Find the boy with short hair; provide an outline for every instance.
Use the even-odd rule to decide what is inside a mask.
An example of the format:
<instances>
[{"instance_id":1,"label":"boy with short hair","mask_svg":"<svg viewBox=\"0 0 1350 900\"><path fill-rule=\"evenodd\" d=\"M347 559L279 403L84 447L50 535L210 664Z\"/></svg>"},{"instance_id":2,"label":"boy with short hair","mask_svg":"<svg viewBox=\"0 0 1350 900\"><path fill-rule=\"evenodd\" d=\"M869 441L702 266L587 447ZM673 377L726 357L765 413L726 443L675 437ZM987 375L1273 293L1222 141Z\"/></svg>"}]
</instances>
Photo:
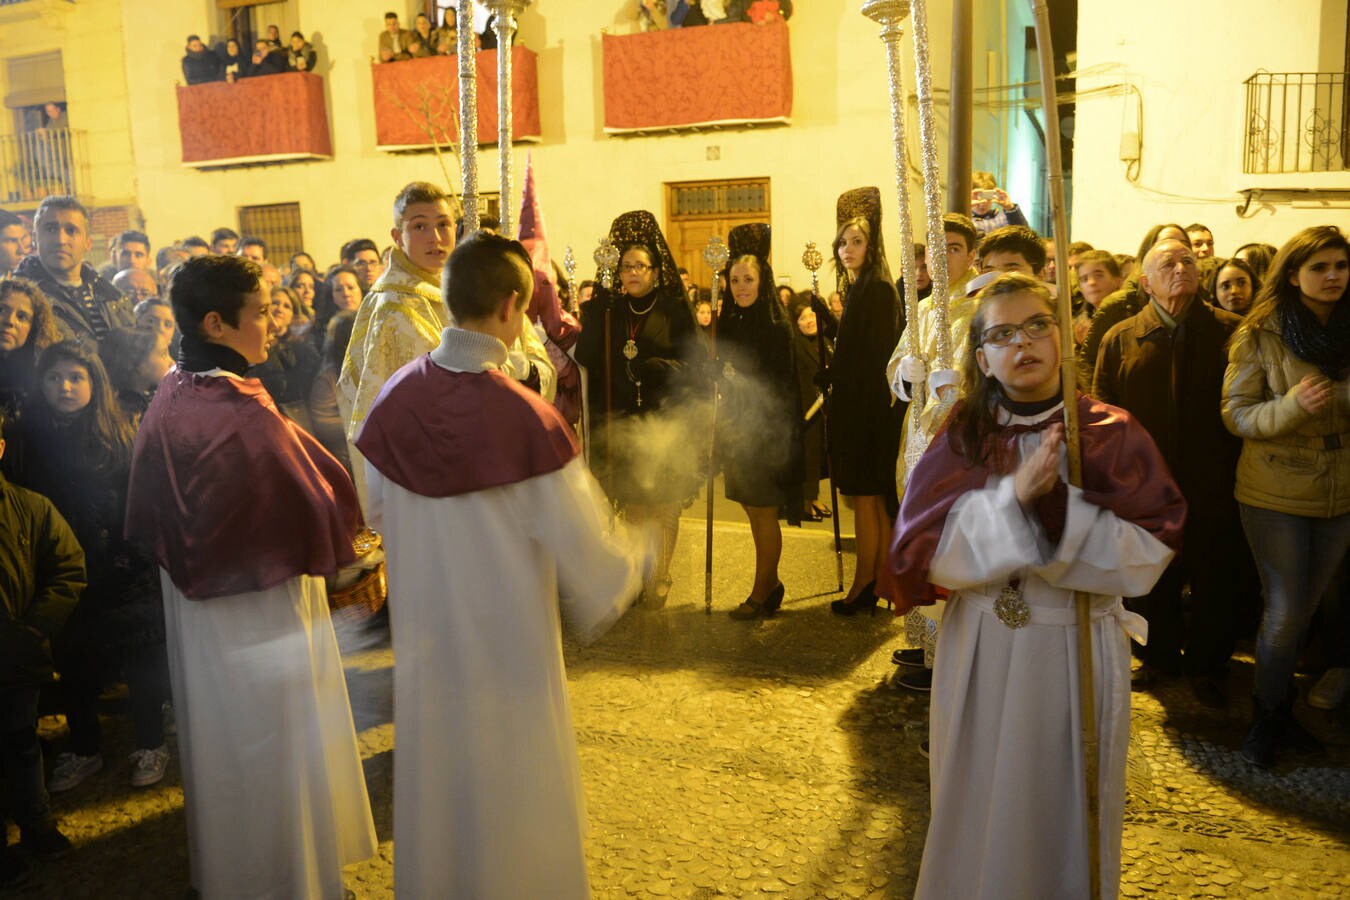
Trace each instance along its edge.
<instances>
[{"instance_id":1,"label":"boy with short hair","mask_svg":"<svg viewBox=\"0 0 1350 900\"><path fill-rule=\"evenodd\" d=\"M364 468L354 442L374 401L390 377L405 364L435 347L452 320L441 294L441 273L454 245L454 222L449 197L439 186L426 182L412 182L401 189L393 203L393 226L389 232L394 243L387 270L377 279L358 309L338 383L338 407L347 428L355 484L364 505L365 498ZM542 345L532 331L528 335L542 359L515 352L508 368L512 375L552 398L554 372Z\"/></svg>"},{"instance_id":2,"label":"boy with short hair","mask_svg":"<svg viewBox=\"0 0 1350 900\"><path fill-rule=\"evenodd\" d=\"M458 325L446 328L437 347L401 368L382 389L355 444L365 458L370 518L386 539L391 593L400 599L393 626L398 764L395 768L395 887L399 895L492 898L589 896L582 841L585 828L579 772L560 639L560 619L583 641L593 640L615 622L635 596L656 547L652 539L639 551L618 535L605 535L606 504L565 421L553 406L503 372L509 346L518 336L534 282L529 255L520 243L479 231L457 246L446 269L444 298Z\"/></svg>"},{"instance_id":3,"label":"boy with short hair","mask_svg":"<svg viewBox=\"0 0 1350 900\"><path fill-rule=\"evenodd\" d=\"M175 273L170 297L181 334L177 367L166 375L144 417L133 453L126 523L127 537L144 547L160 565L168 653L182 767L192 884L203 897L279 896L309 898L344 897L340 868L374 854L376 838L323 577L354 561L353 540L360 521L354 490L344 468L307 433L282 417L261 382L244 374L265 360L276 333L259 265L244 257L206 256L185 261Z\"/></svg>"},{"instance_id":4,"label":"boy with short hair","mask_svg":"<svg viewBox=\"0 0 1350 900\"><path fill-rule=\"evenodd\" d=\"M1000 273L1019 272L1039 279L1046 265L1047 257L1046 249L1039 235L1029 227L1018 225L1008 225L989 232L982 238L977 248L978 266L981 273L995 272Z\"/></svg>"}]
</instances>

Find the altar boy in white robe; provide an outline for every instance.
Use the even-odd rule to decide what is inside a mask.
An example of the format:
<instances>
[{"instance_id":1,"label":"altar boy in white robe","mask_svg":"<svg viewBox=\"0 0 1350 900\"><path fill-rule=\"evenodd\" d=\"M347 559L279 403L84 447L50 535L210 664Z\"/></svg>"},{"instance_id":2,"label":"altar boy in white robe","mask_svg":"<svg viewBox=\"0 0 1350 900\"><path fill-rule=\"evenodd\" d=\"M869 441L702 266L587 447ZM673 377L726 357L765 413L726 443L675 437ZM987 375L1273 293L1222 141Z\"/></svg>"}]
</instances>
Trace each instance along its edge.
<instances>
[{"instance_id":1,"label":"altar boy in white robe","mask_svg":"<svg viewBox=\"0 0 1350 900\"><path fill-rule=\"evenodd\" d=\"M1078 395L1083 487L1065 485L1063 404L1059 381L1059 327L1046 286L1029 276L1008 273L981 290L969 327L961 399L917 465L907 487L889 559L891 582L881 586L902 611L946 597L930 706L931 815L915 898L1078 900L1089 893L1074 591L1089 593L1099 752L1101 896L1117 895L1129 730L1129 637L1146 638L1147 622L1122 608L1121 596L1151 589L1178 547L1186 505L1151 437L1127 412Z\"/></svg>"},{"instance_id":2,"label":"altar boy in white robe","mask_svg":"<svg viewBox=\"0 0 1350 900\"><path fill-rule=\"evenodd\" d=\"M444 277L444 297L458 326L445 329L438 347L399 370L383 387L356 442L366 461L367 497L372 523L385 537L394 614L396 764L394 801L395 889L401 896L516 900L524 897L581 898L589 895L583 848L584 809L560 640L563 623L583 642L596 638L615 622L636 595L655 548L605 533L605 505L565 421L553 406L503 373L508 347L517 336L534 283L530 258L520 243L480 231L453 250Z\"/></svg>"},{"instance_id":3,"label":"altar boy in white robe","mask_svg":"<svg viewBox=\"0 0 1350 900\"><path fill-rule=\"evenodd\" d=\"M245 377L246 369L264 361L275 334L267 290L259 266L244 257L206 256L185 261L174 275L170 298L182 336L178 365L166 374L142 422L132 458L126 536L147 548L160 565L171 679L182 767L192 885L204 900L258 898L325 900L352 896L342 885L341 867L372 856L377 843L323 576L353 561L352 538L360 522L355 490L344 469L314 438L282 416L259 380Z\"/></svg>"}]
</instances>

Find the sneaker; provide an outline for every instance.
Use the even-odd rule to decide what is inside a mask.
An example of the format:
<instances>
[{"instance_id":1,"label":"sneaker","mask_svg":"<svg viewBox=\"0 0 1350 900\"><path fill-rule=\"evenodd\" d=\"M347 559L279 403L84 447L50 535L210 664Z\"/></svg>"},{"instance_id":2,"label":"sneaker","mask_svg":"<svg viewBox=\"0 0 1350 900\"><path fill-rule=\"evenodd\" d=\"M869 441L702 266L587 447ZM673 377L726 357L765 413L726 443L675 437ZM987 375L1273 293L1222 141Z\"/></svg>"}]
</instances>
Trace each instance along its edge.
<instances>
[{"instance_id":1,"label":"sneaker","mask_svg":"<svg viewBox=\"0 0 1350 900\"><path fill-rule=\"evenodd\" d=\"M76 787L91 776L101 770L104 763L100 755L82 756L72 753L63 753L58 756L51 778L47 782L48 792L55 793L67 791Z\"/></svg>"},{"instance_id":2,"label":"sneaker","mask_svg":"<svg viewBox=\"0 0 1350 900\"><path fill-rule=\"evenodd\" d=\"M0 847L0 889L13 887L21 884L31 876L34 868L32 863L26 858L9 847Z\"/></svg>"},{"instance_id":3,"label":"sneaker","mask_svg":"<svg viewBox=\"0 0 1350 900\"><path fill-rule=\"evenodd\" d=\"M1308 705L1317 709L1332 710L1342 705L1350 694L1350 668L1330 668L1322 676L1306 697Z\"/></svg>"},{"instance_id":4,"label":"sneaker","mask_svg":"<svg viewBox=\"0 0 1350 900\"><path fill-rule=\"evenodd\" d=\"M130 777L130 784L134 787L145 787L153 785L161 781L165 775L169 754L164 745L151 749L139 749L130 754L132 769Z\"/></svg>"},{"instance_id":5,"label":"sneaker","mask_svg":"<svg viewBox=\"0 0 1350 900\"><path fill-rule=\"evenodd\" d=\"M907 689L918 692L931 692L933 669L914 669L899 676L895 679L896 683Z\"/></svg>"},{"instance_id":6,"label":"sneaker","mask_svg":"<svg viewBox=\"0 0 1350 900\"><path fill-rule=\"evenodd\" d=\"M924 739L920 744L918 749L921 756L925 759L930 759L929 739Z\"/></svg>"},{"instance_id":7,"label":"sneaker","mask_svg":"<svg viewBox=\"0 0 1350 900\"><path fill-rule=\"evenodd\" d=\"M58 859L71 852L72 846L68 838L54 826L50 826L39 831L22 833L20 847L33 857L41 859Z\"/></svg>"},{"instance_id":8,"label":"sneaker","mask_svg":"<svg viewBox=\"0 0 1350 900\"><path fill-rule=\"evenodd\" d=\"M924 650L921 648L913 648L911 649L898 649L894 651L891 658L893 663L898 666L913 668L920 668L924 666Z\"/></svg>"}]
</instances>

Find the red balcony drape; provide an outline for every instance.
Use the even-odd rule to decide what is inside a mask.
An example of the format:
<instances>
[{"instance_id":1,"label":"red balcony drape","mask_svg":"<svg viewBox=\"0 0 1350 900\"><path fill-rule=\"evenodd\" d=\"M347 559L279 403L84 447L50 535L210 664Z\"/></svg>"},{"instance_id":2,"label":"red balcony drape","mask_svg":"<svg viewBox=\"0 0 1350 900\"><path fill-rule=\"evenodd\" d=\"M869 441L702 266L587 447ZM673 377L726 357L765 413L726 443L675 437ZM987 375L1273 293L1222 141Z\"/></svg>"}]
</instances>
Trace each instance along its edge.
<instances>
[{"instance_id":1,"label":"red balcony drape","mask_svg":"<svg viewBox=\"0 0 1350 900\"><path fill-rule=\"evenodd\" d=\"M293 72L242 79L233 83L217 82L177 87L183 164L193 166L332 157L332 143L327 120L322 77L312 73Z\"/></svg>"},{"instance_id":2,"label":"red balcony drape","mask_svg":"<svg viewBox=\"0 0 1350 900\"><path fill-rule=\"evenodd\" d=\"M779 20L765 25L739 24L681 28L620 36L603 35L604 125L607 133L668 130L689 127L788 121L792 106L792 75L788 26Z\"/></svg>"}]
</instances>

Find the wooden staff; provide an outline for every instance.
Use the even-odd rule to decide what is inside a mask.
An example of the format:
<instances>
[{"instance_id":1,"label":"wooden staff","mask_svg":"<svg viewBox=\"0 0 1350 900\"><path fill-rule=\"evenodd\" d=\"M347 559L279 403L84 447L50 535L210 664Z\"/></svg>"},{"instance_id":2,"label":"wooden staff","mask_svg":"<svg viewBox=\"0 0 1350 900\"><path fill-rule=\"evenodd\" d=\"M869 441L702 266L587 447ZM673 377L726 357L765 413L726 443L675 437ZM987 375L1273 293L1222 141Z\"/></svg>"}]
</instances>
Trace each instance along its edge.
<instances>
[{"instance_id":1,"label":"wooden staff","mask_svg":"<svg viewBox=\"0 0 1350 900\"><path fill-rule=\"evenodd\" d=\"M828 398L821 397L826 400L821 409L822 429L822 451L826 469L831 501L830 505L833 530L838 588L841 593L844 589L843 574L843 560L838 497L837 489L833 478L829 452ZM818 271L823 263L823 258L814 242L807 242L802 259L803 265L811 272L813 297L820 299L818 283ZM820 370L824 371L826 367L826 346L822 322L817 322L817 339Z\"/></svg>"},{"instance_id":2,"label":"wooden staff","mask_svg":"<svg viewBox=\"0 0 1350 900\"><path fill-rule=\"evenodd\" d=\"M703 252L704 259L712 273L713 311L710 336L710 348L712 379L711 419L709 429L708 465L706 483L705 583L705 613L711 616L712 606L713 515L714 507L714 486L716 471L716 459L715 454L717 415L719 398L719 380L717 342L717 310L720 291L719 275L730 259L729 247L720 236L714 235L709 240Z\"/></svg>"},{"instance_id":3,"label":"wooden staff","mask_svg":"<svg viewBox=\"0 0 1350 900\"><path fill-rule=\"evenodd\" d=\"M1056 248L1056 284L1061 343L1061 379L1065 426L1064 430L1069 484L1082 487L1082 465L1076 390L1076 378L1067 256L1068 230L1064 197L1057 95L1049 15L1046 0L1035 0L1036 32L1045 120L1044 124L1051 205ZM1091 624L1090 597L1079 590L1074 594L1078 634L1078 661L1081 731L1087 839L1089 860L1089 889L1092 900L1101 899L1101 867L1099 789L1098 781L1099 755Z\"/></svg>"}]
</instances>

